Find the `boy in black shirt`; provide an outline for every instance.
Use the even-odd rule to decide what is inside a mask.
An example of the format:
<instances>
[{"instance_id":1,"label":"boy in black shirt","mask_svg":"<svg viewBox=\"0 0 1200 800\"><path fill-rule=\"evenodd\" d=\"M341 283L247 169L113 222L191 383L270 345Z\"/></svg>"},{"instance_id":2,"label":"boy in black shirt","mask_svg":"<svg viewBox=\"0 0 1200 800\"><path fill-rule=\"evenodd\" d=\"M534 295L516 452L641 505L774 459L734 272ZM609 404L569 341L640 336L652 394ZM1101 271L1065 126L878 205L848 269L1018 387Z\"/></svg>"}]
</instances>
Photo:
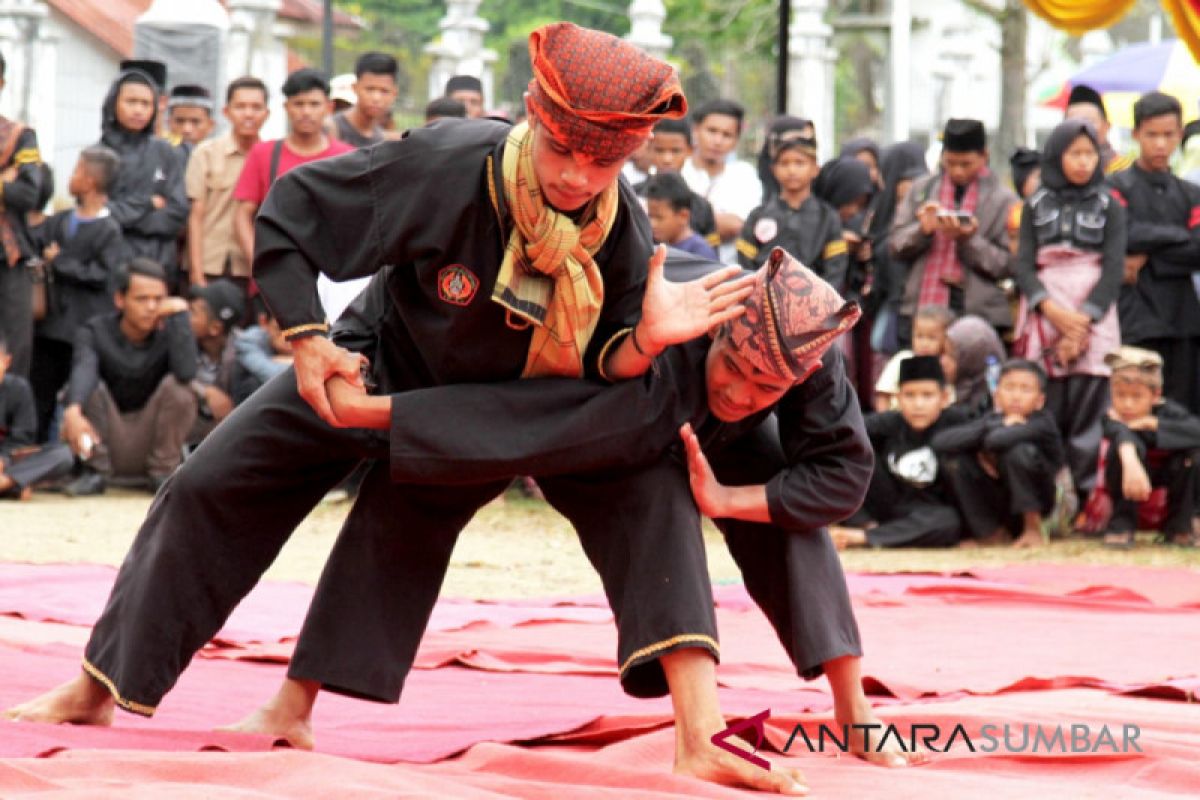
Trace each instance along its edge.
<instances>
[{"instance_id":1,"label":"boy in black shirt","mask_svg":"<svg viewBox=\"0 0 1200 800\"><path fill-rule=\"evenodd\" d=\"M995 410L972 421L940 432L932 441L932 447L943 459L943 468L952 495L973 539L963 539L963 545L1004 541L1019 523L1021 533L1013 545L1022 549L1042 544L1042 518L1053 509L1055 498L1055 475L1064 463L1063 443L1054 418L1045 408L1047 376L1035 362L1015 358L1003 364L994 400Z\"/></svg>"},{"instance_id":2,"label":"boy in black shirt","mask_svg":"<svg viewBox=\"0 0 1200 800\"><path fill-rule=\"evenodd\" d=\"M65 445L51 445L39 448L35 443L36 423L32 393L27 380L7 372L13 359L4 336L0 332L0 499L29 499L33 485L41 481L64 476L70 472L73 462L72 454Z\"/></svg>"},{"instance_id":3,"label":"boy in black shirt","mask_svg":"<svg viewBox=\"0 0 1200 800\"><path fill-rule=\"evenodd\" d=\"M839 547L929 547L952 546L958 543L962 526L961 517L949 499L937 457L930 444L935 434L964 420L966 413L956 406L945 408L950 400L939 358L931 356L916 356L901 362L898 397L899 410L872 415L865 421L875 454L875 466L863 509L870 522L863 528L849 527L831 531Z\"/></svg>"},{"instance_id":4,"label":"boy in black shirt","mask_svg":"<svg viewBox=\"0 0 1200 800\"><path fill-rule=\"evenodd\" d=\"M118 313L94 317L78 331L63 420L64 437L74 452L87 462L83 474L65 489L69 495L101 494L112 475L145 477L156 492L182 459L182 446L197 414L197 398L188 385L197 373L197 353L185 299L166 296L166 276L161 266L149 259L135 258L118 275L115 298Z\"/></svg>"},{"instance_id":5,"label":"boy in black shirt","mask_svg":"<svg viewBox=\"0 0 1200 800\"><path fill-rule=\"evenodd\" d=\"M1193 527L1197 473L1197 457L1200 453L1200 420L1175 401L1163 398L1163 360L1156 352L1125 345L1105 358L1112 370L1111 383L1112 406L1103 422L1105 437L1109 443L1105 467L1105 482L1113 503L1113 511L1104 540L1107 546L1125 549L1133 546L1139 505L1147 500L1154 488L1167 487L1167 516L1162 528L1166 542L1195 548L1198 543Z\"/></svg>"},{"instance_id":6,"label":"boy in black shirt","mask_svg":"<svg viewBox=\"0 0 1200 800\"><path fill-rule=\"evenodd\" d=\"M108 192L120 164L118 155L107 147L96 145L82 151L69 181L69 191L76 199L77 207L53 215L36 230L36 246L43 256L50 289L46 316L36 325L34 349L35 356L30 378L37 406L39 441L44 441L48 434L59 392L69 377L73 343L79 329L95 315L114 312L113 281L118 269L129 260L131 252L124 240L120 226L107 208Z\"/></svg>"}]
</instances>

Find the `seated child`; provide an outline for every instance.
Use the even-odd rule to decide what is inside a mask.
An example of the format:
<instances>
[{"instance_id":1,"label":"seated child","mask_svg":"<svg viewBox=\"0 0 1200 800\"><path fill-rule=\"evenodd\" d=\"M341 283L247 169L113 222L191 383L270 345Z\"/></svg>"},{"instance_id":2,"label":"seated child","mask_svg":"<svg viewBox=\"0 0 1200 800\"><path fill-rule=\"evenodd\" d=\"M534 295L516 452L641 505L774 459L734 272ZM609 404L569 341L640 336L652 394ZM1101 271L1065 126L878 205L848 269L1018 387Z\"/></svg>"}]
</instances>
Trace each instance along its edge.
<instances>
[{"instance_id":1,"label":"seated child","mask_svg":"<svg viewBox=\"0 0 1200 800\"><path fill-rule=\"evenodd\" d=\"M645 195L649 220L655 242L666 244L703 258L718 260L717 251L704 238L694 231L691 225L691 190L678 174L665 173L650 176L645 183Z\"/></svg>"},{"instance_id":2,"label":"seated child","mask_svg":"<svg viewBox=\"0 0 1200 800\"><path fill-rule=\"evenodd\" d=\"M945 378L939 359L933 356L914 356L900 364L898 400L899 410L872 415L865 422L875 454L875 464L863 511L857 519L866 523L863 528L847 527L831 531L839 548L867 546L880 547L941 547L957 545L963 521L949 498L936 454L930 446L931 439L941 431L965 421L967 414L956 407L948 409L949 399Z\"/></svg>"},{"instance_id":3,"label":"seated child","mask_svg":"<svg viewBox=\"0 0 1200 800\"><path fill-rule=\"evenodd\" d=\"M6 374L12 360L5 338L0 333L0 499L28 500L36 483L66 476L71 471L74 459L69 448L62 444L53 444L42 447L36 446L37 418L30 384L21 376Z\"/></svg>"},{"instance_id":4,"label":"seated child","mask_svg":"<svg viewBox=\"0 0 1200 800\"><path fill-rule=\"evenodd\" d=\"M1010 532L1021 531L1013 545L1023 549L1043 544L1042 517L1053 510L1056 497L1055 475L1064 463L1063 445L1054 417L1045 409L1047 376L1035 362L1014 358L1003 365L994 398L994 410L964 424L940 432L933 438L932 446L941 458L948 486L972 538L964 539L961 545L992 544L1007 540Z\"/></svg>"},{"instance_id":5,"label":"seated child","mask_svg":"<svg viewBox=\"0 0 1200 800\"><path fill-rule=\"evenodd\" d=\"M913 319L912 350L900 350L887 363L876 382L874 404L876 412L892 411L897 408L896 400L900 365L904 360L913 356L932 356L939 357L945 352L947 339L946 331L956 318L954 312L945 306L927 305L919 308Z\"/></svg>"},{"instance_id":6,"label":"seated child","mask_svg":"<svg viewBox=\"0 0 1200 800\"><path fill-rule=\"evenodd\" d=\"M1112 405L1103 422L1104 435L1109 443L1105 467L1105 481L1114 509L1103 541L1107 546L1125 549L1133 546L1139 505L1147 500L1154 488L1165 487L1167 491L1167 513L1162 532L1167 542L1196 548L1198 541L1193 529L1197 472L1196 459L1200 452L1200 421L1181 405L1162 396L1162 357L1154 351L1126 346L1106 355L1105 362L1112 370L1110 381Z\"/></svg>"}]
</instances>

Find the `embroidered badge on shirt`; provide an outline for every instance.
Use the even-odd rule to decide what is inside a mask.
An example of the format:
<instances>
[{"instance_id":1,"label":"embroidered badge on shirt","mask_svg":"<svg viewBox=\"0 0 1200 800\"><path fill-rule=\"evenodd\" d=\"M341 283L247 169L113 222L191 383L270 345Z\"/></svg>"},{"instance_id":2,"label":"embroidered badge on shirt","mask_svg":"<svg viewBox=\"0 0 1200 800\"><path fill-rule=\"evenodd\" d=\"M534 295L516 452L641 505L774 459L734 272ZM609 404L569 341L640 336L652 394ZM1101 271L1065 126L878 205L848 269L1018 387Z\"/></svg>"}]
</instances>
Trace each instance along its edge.
<instances>
[{"instance_id":1,"label":"embroidered badge on shirt","mask_svg":"<svg viewBox=\"0 0 1200 800\"><path fill-rule=\"evenodd\" d=\"M755 225L753 231L754 235L759 242L763 243L767 243L773 240L776 236L778 232L778 225L775 219L765 217L758 220Z\"/></svg>"},{"instance_id":2,"label":"embroidered badge on shirt","mask_svg":"<svg viewBox=\"0 0 1200 800\"><path fill-rule=\"evenodd\" d=\"M444 301L455 305L464 306L468 305L476 294L479 284L478 278L471 271L461 264L454 264L442 268L438 274L438 290L440 298Z\"/></svg>"}]
</instances>

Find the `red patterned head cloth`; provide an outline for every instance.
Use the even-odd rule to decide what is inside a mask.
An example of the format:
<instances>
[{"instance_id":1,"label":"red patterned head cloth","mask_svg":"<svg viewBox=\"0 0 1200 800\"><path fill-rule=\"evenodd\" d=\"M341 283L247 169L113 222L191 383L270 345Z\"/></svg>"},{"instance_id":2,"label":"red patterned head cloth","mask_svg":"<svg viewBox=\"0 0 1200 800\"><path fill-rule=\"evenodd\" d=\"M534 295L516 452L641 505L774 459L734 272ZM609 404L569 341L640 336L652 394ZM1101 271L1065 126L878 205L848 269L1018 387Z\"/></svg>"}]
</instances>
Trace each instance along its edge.
<instances>
[{"instance_id":1,"label":"red patterned head cloth","mask_svg":"<svg viewBox=\"0 0 1200 800\"><path fill-rule=\"evenodd\" d=\"M660 119L685 117L687 104L674 68L616 36L563 22L546 25L530 34L529 47L534 77L528 88L533 113L560 143L576 153L595 159L623 159L635 150Z\"/></svg>"},{"instance_id":2,"label":"red patterned head cloth","mask_svg":"<svg viewBox=\"0 0 1200 800\"><path fill-rule=\"evenodd\" d=\"M833 287L781 248L775 247L765 263L757 272L754 291L745 302L746 313L730 323L729 334L736 351L762 372L799 383L820 367L822 357L837 337L851 328L862 314L857 303L845 301Z\"/></svg>"}]
</instances>

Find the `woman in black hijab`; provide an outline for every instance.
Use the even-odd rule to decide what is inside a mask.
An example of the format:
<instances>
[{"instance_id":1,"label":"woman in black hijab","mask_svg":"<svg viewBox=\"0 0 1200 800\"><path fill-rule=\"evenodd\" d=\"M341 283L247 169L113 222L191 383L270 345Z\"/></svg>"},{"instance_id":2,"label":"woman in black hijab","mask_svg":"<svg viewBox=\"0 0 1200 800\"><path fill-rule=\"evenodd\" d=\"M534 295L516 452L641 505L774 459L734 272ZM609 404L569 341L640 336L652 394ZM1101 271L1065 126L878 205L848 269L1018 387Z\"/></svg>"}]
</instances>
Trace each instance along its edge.
<instances>
[{"instance_id":1,"label":"woman in black hijab","mask_svg":"<svg viewBox=\"0 0 1200 800\"><path fill-rule=\"evenodd\" d=\"M897 143L884 148L881 155L881 177L884 187L877 196L868 230L873 247L875 283L873 291L876 308L876 320L872 332L872 349L878 353L893 354L900 349L897 339L896 323L908 267L906 263L890 256L888 244L896 209L910 190L913 180L929 173L924 150L919 144L910 141Z\"/></svg>"},{"instance_id":2,"label":"woman in black hijab","mask_svg":"<svg viewBox=\"0 0 1200 800\"><path fill-rule=\"evenodd\" d=\"M172 294L179 290L178 248L177 239L186 222L189 206L184 183L184 169L179 155L171 144L155 135L160 88L150 74L136 67L124 69L110 88L102 106L102 134L100 142L120 155L120 165L109 193L108 209L121 228L134 256L146 256L162 265L168 276L168 288Z\"/></svg>"}]
</instances>

